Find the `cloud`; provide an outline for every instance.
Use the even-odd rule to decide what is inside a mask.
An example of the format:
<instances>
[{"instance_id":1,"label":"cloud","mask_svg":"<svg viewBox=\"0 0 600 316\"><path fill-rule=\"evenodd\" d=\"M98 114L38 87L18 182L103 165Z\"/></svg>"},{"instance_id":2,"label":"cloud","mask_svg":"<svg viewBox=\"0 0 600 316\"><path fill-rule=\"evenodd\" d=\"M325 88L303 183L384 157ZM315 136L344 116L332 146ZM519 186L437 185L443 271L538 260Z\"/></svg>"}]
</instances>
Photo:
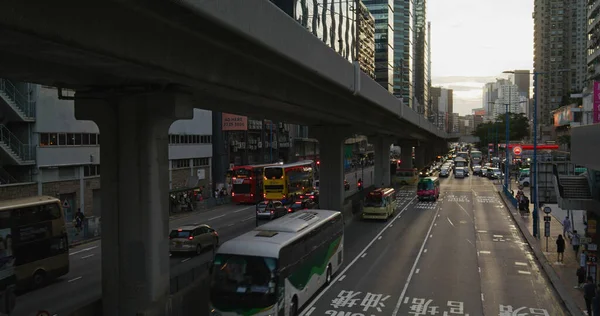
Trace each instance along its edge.
<instances>
[{"instance_id":1,"label":"cloud","mask_svg":"<svg viewBox=\"0 0 600 316\"><path fill-rule=\"evenodd\" d=\"M482 107L482 89L486 82L495 82L496 78L505 77L507 76L500 74L497 76L452 76L436 77L432 78L432 86L441 86L445 88L453 90L453 104L454 112L460 115L467 115L472 113L472 109Z\"/></svg>"}]
</instances>

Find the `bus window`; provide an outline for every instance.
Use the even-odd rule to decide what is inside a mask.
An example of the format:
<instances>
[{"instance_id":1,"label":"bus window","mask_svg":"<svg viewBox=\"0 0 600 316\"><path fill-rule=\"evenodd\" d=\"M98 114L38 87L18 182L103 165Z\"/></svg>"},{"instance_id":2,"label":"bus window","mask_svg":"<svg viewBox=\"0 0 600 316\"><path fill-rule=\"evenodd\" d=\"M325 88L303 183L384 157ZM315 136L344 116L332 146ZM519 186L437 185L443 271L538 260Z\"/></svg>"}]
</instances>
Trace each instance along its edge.
<instances>
[{"instance_id":1,"label":"bus window","mask_svg":"<svg viewBox=\"0 0 600 316\"><path fill-rule=\"evenodd\" d=\"M365 206L368 207L379 207L383 205L382 197L377 195L368 195L365 200Z\"/></svg>"},{"instance_id":2,"label":"bus window","mask_svg":"<svg viewBox=\"0 0 600 316\"><path fill-rule=\"evenodd\" d=\"M224 254L216 254L214 261L214 268L210 294L212 303L215 307L220 308L231 306L235 306L239 308L263 308L268 307L276 303L277 298L275 294L277 260L274 258L269 258L253 256Z\"/></svg>"},{"instance_id":3,"label":"bus window","mask_svg":"<svg viewBox=\"0 0 600 316\"><path fill-rule=\"evenodd\" d=\"M283 175L283 169L281 168L265 168L264 172L264 176L268 179L281 179Z\"/></svg>"}]
</instances>

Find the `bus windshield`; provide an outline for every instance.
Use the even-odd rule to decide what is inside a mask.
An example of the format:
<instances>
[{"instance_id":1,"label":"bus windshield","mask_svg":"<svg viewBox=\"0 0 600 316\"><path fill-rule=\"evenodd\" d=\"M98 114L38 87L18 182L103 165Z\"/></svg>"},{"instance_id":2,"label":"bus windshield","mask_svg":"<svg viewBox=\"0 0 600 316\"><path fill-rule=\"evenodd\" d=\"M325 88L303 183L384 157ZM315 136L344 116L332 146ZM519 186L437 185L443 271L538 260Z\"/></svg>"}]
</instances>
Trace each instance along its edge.
<instances>
[{"instance_id":1,"label":"bus windshield","mask_svg":"<svg viewBox=\"0 0 600 316\"><path fill-rule=\"evenodd\" d=\"M241 255L223 254L216 254L214 261L210 291L211 303L218 309L227 310L241 308L261 308L268 307L276 303L276 275L277 259L262 257Z\"/></svg>"},{"instance_id":2,"label":"bus windshield","mask_svg":"<svg viewBox=\"0 0 600 316\"><path fill-rule=\"evenodd\" d=\"M247 178L251 177L251 170L246 169L242 168L234 170L234 176L237 177L243 178Z\"/></svg>"},{"instance_id":3,"label":"bus windshield","mask_svg":"<svg viewBox=\"0 0 600 316\"><path fill-rule=\"evenodd\" d=\"M434 185L433 181L422 181L418 183L418 190L432 190L434 189Z\"/></svg>"},{"instance_id":4,"label":"bus windshield","mask_svg":"<svg viewBox=\"0 0 600 316\"><path fill-rule=\"evenodd\" d=\"M264 171L264 176L268 179L281 179L283 176L283 168L265 168Z\"/></svg>"},{"instance_id":5,"label":"bus windshield","mask_svg":"<svg viewBox=\"0 0 600 316\"><path fill-rule=\"evenodd\" d=\"M383 200L382 196L378 195L368 195L365 199L365 207L381 207L383 204Z\"/></svg>"}]
</instances>

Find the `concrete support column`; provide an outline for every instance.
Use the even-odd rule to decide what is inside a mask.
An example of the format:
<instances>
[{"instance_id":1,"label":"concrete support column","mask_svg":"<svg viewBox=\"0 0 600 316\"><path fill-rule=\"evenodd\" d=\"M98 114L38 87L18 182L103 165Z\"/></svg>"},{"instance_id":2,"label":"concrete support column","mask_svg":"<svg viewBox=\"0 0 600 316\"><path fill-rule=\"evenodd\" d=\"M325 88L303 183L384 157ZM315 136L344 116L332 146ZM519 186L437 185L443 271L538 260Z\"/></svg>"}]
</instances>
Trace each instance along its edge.
<instances>
[{"instance_id":1,"label":"concrete support column","mask_svg":"<svg viewBox=\"0 0 600 316\"><path fill-rule=\"evenodd\" d=\"M426 154L425 146L417 146L419 147L415 147L415 168L420 169L424 167L425 166Z\"/></svg>"},{"instance_id":2,"label":"concrete support column","mask_svg":"<svg viewBox=\"0 0 600 316\"><path fill-rule=\"evenodd\" d=\"M380 136L377 136L373 138L371 143L374 145L374 185L377 187L389 187L391 182L390 167L390 147L393 142L392 138Z\"/></svg>"},{"instance_id":3,"label":"concrete support column","mask_svg":"<svg viewBox=\"0 0 600 316\"><path fill-rule=\"evenodd\" d=\"M343 180L345 175L343 162L344 156L343 148L345 139L351 134L343 127L327 126L320 126L318 127L311 127L311 131L318 140L319 144L320 166L319 164L320 176L319 181L320 191L319 206L323 209L337 210L341 211L343 206L344 196Z\"/></svg>"},{"instance_id":4,"label":"concrete support column","mask_svg":"<svg viewBox=\"0 0 600 316\"><path fill-rule=\"evenodd\" d=\"M193 119L193 105L191 97L186 94L161 92L142 95L135 95L101 99L81 93L76 93L75 108L76 118L80 120L92 120L98 125L102 136L101 158L102 166L101 189L103 223L102 246L102 273L103 315L168 315L168 299L170 283L168 236L168 196L169 186L168 131L171 124L177 119Z\"/></svg>"},{"instance_id":5,"label":"concrete support column","mask_svg":"<svg viewBox=\"0 0 600 316\"><path fill-rule=\"evenodd\" d=\"M402 146L401 149L401 168L404 169L412 169L413 167L412 155L413 147L411 146Z\"/></svg>"}]
</instances>

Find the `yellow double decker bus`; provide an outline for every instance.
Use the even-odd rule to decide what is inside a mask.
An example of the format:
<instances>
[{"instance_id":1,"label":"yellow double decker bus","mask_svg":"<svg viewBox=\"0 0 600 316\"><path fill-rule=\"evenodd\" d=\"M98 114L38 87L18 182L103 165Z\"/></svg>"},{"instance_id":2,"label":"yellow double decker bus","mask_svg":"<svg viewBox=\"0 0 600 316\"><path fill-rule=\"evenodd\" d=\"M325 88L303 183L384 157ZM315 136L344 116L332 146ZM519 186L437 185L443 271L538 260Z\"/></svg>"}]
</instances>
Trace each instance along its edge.
<instances>
[{"instance_id":1,"label":"yellow double decker bus","mask_svg":"<svg viewBox=\"0 0 600 316\"><path fill-rule=\"evenodd\" d=\"M16 278L16 290L24 290L43 286L50 280L68 274L69 268L68 240L63 212L60 200L49 196L36 196L28 198L0 201L0 262L4 262L4 267L10 266L14 271Z\"/></svg>"},{"instance_id":2,"label":"yellow double decker bus","mask_svg":"<svg viewBox=\"0 0 600 316\"><path fill-rule=\"evenodd\" d=\"M310 160L287 164L270 166L264 168L264 179L263 183L264 187L264 198L267 200L286 200L290 199L294 196L304 194L312 190L314 173L314 163Z\"/></svg>"},{"instance_id":3,"label":"yellow double decker bus","mask_svg":"<svg viewBox=\"0 0 600 316\"><path fill-rule=\"evenodd\" d=\"M392 188L379 188L370 192L366 197L364 202L364 206L362 216L363 219L384 219L386 220L394 214L397 205L396 198L396 191Z\"/></svg>"}]
</instances>

